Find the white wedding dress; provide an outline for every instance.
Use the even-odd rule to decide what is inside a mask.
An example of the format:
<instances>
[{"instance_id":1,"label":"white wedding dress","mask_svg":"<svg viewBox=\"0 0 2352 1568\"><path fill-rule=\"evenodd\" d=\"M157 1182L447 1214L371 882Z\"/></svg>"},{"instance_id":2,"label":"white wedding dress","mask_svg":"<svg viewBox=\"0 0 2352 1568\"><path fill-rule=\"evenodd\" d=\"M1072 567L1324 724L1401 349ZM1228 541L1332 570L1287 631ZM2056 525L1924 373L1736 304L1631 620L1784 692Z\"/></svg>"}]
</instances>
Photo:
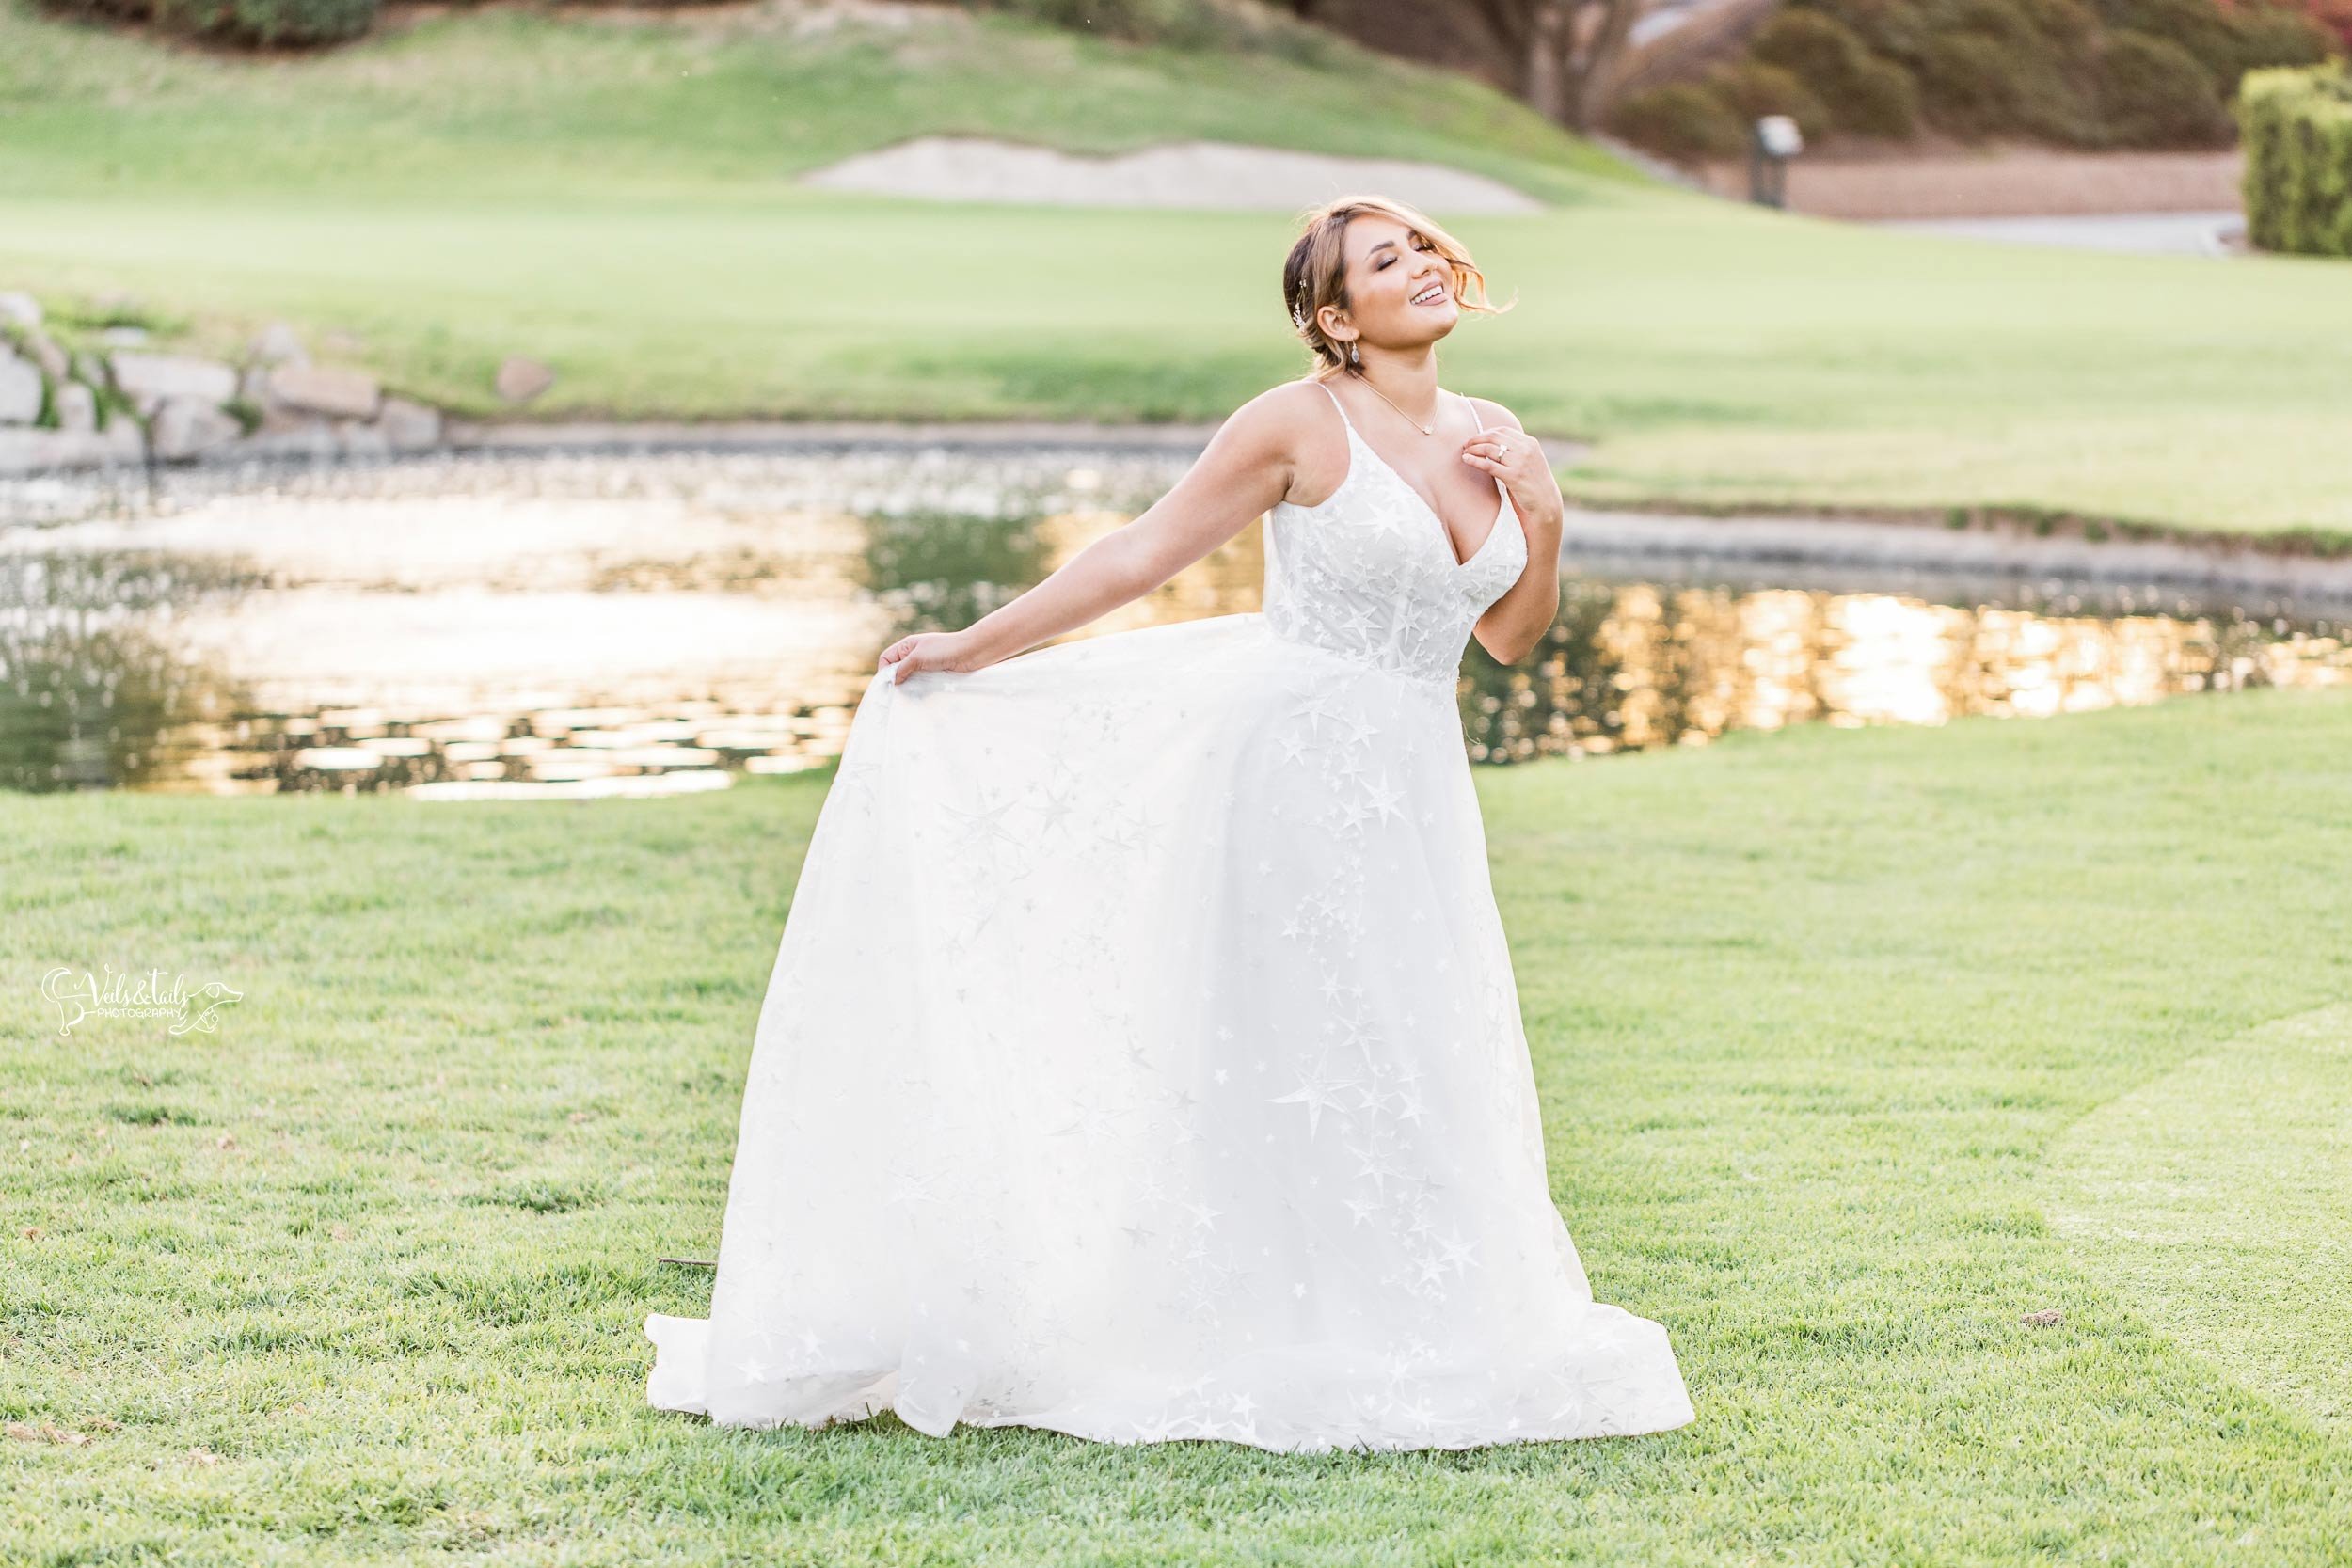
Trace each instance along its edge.
<instances>
[{"instance_id":1,"label":"white wedding dress","mask_svg":"<svg viewBox=\"0 0 2352 1568\"><path fill-rule=\"evenodd\" d=\"M1263 609L1047 645L973 673L876 673L863 696L808 848L755 1037L708 1320L651 1314L651 1404L750 1428L863 1418L887 1408L925 1433L1012 1423L1120 1443L1210 1437L1282 1450L1424 1449L1660 1432L1694 1418L1665 1329L1594 1297L1549 1188L1534 1083L1454 692L1471 625L1524 571L1528 544L1508 499L1471 559L1458 562L1442 522L1348 424L1349 475L1327 501L1267 514Z\"/></svg>"}]
</instances>

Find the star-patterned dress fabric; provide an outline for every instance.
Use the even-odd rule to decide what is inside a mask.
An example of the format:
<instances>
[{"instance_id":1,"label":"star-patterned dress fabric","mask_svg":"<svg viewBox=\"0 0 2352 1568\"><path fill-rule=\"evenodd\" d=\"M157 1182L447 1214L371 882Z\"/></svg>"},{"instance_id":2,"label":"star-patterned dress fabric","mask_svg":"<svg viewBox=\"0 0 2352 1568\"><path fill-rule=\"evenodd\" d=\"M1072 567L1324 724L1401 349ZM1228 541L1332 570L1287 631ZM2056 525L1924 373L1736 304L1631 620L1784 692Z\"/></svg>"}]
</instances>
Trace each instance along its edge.
<instances>
[{"instance_id":1,"label":"star-patterned dress fabric","mask_svg":"<svg viewBox=\"0 0 2352 1568\"><path fill-rule=\"evenodd\" d=\"M1694 1418L1664 1328L1595 1299L1549 1187L1535 1086L1454 691L1471 625L1525 570L1528 545L1509 499L1467 562L1430 507L1348 424L1349 475L1326 502L1268 513L1263 609L1051 644L971 673L876 673L863 696L808 847L755 1036L707 1320L651 1314L651 1404L747 1428L859 1419L887 1408L922 1433L1017 1424L1118 1443L1216 1438L1279 1450L1440 1449L1667 1431Z\"/></svg>"}]
</instances>

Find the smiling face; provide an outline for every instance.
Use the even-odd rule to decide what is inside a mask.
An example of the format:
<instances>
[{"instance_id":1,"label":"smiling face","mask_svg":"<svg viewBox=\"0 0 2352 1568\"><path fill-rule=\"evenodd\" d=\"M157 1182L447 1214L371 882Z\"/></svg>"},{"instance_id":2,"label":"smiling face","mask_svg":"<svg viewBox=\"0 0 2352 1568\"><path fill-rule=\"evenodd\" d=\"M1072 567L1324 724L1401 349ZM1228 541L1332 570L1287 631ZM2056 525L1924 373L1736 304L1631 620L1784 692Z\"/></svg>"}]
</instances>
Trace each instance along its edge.
<instances>
[{"instance_id":1,"label":"smiling face","mask_svg":"<svg viewBox=\"0 0 2352 1568\"><path fill-rule=\"evenodd\" d=\"M1486 298L1485 275L1461 243L1422 213L1373 192L1336 198L1306 214L1282 266L1282 298L1293 330L1314 355L1313 374L1326 377L1360 367L1363 355L1425 355L1466 313L1498 314L1503 309Z\"/></svg>"},{"instance_id":2,"label":"smiling face","mask_svg":"<svg viewBox=\"0 0 2352 1568\"><path fill-rule=\"evenodd\" d=\"M1363 345L1395 349L1421 348L1445 336L1461 318L1454 266L1426 235L1406 224L1378 213L1363 213L1350 219L1343 235L1347 309L1326 305L1320 314L1327 333L1338 340L1353 336Z\"/></svg>"}]
</instances>

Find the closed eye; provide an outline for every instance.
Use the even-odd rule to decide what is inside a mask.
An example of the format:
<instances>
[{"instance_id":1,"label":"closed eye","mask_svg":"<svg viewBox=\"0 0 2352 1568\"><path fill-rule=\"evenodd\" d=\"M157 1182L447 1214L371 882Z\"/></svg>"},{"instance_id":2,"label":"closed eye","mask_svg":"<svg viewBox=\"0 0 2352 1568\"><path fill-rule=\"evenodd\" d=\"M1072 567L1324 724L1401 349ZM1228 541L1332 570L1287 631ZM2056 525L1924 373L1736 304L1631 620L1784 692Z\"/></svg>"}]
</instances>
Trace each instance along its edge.
<instances>
[{"instance_id":1,"label":"closed eye","mask_svg":"<svg viewBox=\"0 0 2352 1568\"><path fill-rule=\"evenodd\" d=\"M1434 250L1434 245L1425 240L1417 236L1415 240L1415 249L1426 251ZM1375 265L1375 270L1383 270L1390 265L1397 259L1392 255L1386 255Z\"/></svg>"}]
</instances>

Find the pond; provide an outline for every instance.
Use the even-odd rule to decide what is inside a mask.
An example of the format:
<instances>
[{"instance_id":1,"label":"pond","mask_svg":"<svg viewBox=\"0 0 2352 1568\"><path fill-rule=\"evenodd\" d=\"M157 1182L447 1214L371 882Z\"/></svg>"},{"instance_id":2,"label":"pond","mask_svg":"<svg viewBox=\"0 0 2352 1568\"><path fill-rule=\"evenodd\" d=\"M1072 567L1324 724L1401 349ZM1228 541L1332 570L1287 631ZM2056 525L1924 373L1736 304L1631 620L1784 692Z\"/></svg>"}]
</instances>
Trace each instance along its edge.
<instances>
[{"instance_id":1,"label":"pond","mask_svg":"<svg viewBox=\"0 0 2352 1568\"><path fill-rule=\"evenodd\" d=\"M1167 449L825 449L459 456L342 467L161 470L149 478L54 480L0 485L0 787L254 793L403 789L423 799L675 793L822 765L834 755L881 647L911 630L957 628L1016 594L1166 491L1191 455ZM1482 764L1703 742L1727 731L1802 723L1931 723L1978 713L2035 717L2256 686L2352 683L2342 606L2209 602L2150 587L1722 561L1702 546L1626 557L1580 551L1564 552L1562 610L1543 650L1513 667L1469 649L1459 692L1470 756ZM1257 608L1263 546L1257 524L1153 594L1072 637Z\"/></svg>"}]
</instances>

